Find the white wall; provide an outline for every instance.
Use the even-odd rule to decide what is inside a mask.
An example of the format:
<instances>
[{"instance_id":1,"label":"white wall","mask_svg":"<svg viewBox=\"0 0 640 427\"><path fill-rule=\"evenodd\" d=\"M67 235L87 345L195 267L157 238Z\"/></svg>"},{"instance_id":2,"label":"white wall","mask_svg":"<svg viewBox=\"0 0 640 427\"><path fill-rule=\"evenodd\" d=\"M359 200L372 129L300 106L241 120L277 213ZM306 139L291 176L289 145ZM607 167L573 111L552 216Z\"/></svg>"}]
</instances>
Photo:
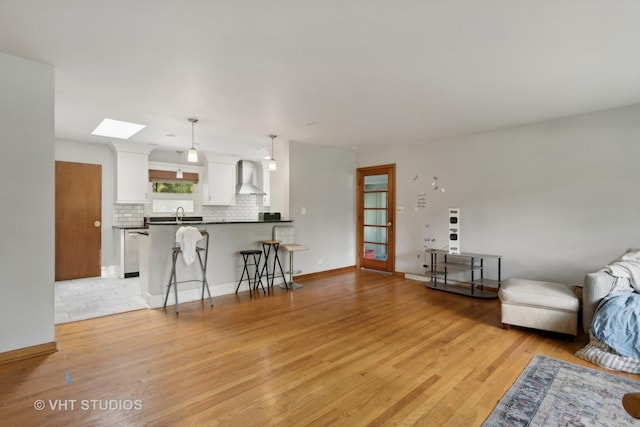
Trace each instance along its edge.
<instances>
[{"instance_id":1,"label":"white wall","mask_svg":"<svg viewBox=\"0 0 640 427\"><path fill-rule=\"evenodd\" d=\"M102 241L101 262L101 266L110 266L115 265L116 261L115 257L113 220L114 216L115 189L116 157L115 151L109 145L84 142L57 140L55 142L55 161L61 161L91 164L98 164L102 166L102 228L101 237Z\"/></svg>"},{"instance_id":2,"label":"white wall","mask_svg":"<svg viewBox=\"0 0 640 427\"><path fill-rule=\"evenodd\" d=\"M2 204L0 211L0 353L55 341L54 316L54 269L55 265L54 212L55 173L54 164L54 72L51 66L0 54L0 144L2 151L0 158L0 197Z\"/></svg>"},{"instance_id":3,"label":"white wall","mask_svg":"<svg viewBox=\"0 0 640 427\"><path fill-rule=\"evenodd\" d=\"M268 191L270 191L270 212L280 212L283 219L290 219L290 171L289 167L290 155L289 149L290 145L289 141L277 140L274 144L274 151L273 155L276 161L277 167L276 171L270 171L270 187Z\"/></svg>"},{"instance_id":4,"label":"white wall","mask_svg":"<svg viewBox=\"0 0 640 427\"><path fill-rule=\"evenodd\" d=\"M601 267L629 247L639 246L640 202L640 180L637 173L640 156L640 105L590 114L407 147L391 147L358 152L358 167L395 162L397 165L397 206L404 206L406 213L397 215L397 271L417 272L417 253L422 251L426 237L437 238L431 247L443 248L448 244L446 231L449 207L461 208L461 247L463 251L503 254L503 278L512 277L553 280L574 284L581 283L585 274ZM447 193L431 191L432 175L438 176ZM427 208L414 210L418 193L426 193Z\"/></svg>"},{"instance_id":5,"label":"white wall","mask_svg":"<svg viewBox=\"0 0 640 427\"><path fill-rule=\"evenodd\" d=\"M291 142L289 146L290 195L289 199L290 217L294 222L298 242L310 246L310 251L298 252L293 256L296 269L301 269L305 274L355 265L355 204L356 200L355 187L356 158L355 151L328 147L320 147L306 144ZM302 208L306 208L306 214L302 215Z\"/></svg>"}]
</instances>

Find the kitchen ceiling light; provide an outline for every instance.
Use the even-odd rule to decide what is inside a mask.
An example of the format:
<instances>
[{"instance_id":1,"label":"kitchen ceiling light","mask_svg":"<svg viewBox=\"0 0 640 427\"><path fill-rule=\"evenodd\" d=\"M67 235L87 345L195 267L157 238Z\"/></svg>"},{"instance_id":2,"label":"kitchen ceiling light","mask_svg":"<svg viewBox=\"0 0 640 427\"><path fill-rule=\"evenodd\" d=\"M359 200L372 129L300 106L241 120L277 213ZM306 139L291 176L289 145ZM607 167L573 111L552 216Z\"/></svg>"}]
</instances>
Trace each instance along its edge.
<instances>
[{"instance_id":1,"label":"kitchen ceiling light","mask_svg":"<svg viewBox=\"0 0 640 427\"><path fill-rule=\"evenodd\" d=\"M188 120L192 125L192 145L188 152L188 159L187 157L188 162L194 163L198 162L198 155L197 151L195 147L194 136L194 124L198 122L198 118L189 118Z\"/></svg>"},{"instance_id":2,"label":"kitchen ceiling light","mask_svg":"<svg viewBox=\"0 0 640 427\"><path fill-rule=\"evenodd\" d=\"M184 152L180 150L175 151L178 153L179 157L178 168L176 174L176 178L179 179L183 179L183 172L181 169L181 154Z\"/></svg>"},{"instance_id":3,"label":"kitchen ceiling light","mask_svg":"<svg viewBox=\"0 0 640 427\"><path fill-rule=\"evenodd\" d=\"M271 156L271 157L269 161L269 169L270 171L274 171L278 168L277 167L276 161L273 156L274 148L274 139L278 136L273 134L268 136L272 139Z\"/></svg>"},{"instance_id":4,"label":"kitchen ceiling light","mask_svg":"<svg viewBox=\"0 0 640 427\"><path fill-rule=\"evenodd\" d=\"M93 135L111 137L109 138L128 139L147 126L144 125L105 118L91 133Z\"/></svg>"}]
</instances>

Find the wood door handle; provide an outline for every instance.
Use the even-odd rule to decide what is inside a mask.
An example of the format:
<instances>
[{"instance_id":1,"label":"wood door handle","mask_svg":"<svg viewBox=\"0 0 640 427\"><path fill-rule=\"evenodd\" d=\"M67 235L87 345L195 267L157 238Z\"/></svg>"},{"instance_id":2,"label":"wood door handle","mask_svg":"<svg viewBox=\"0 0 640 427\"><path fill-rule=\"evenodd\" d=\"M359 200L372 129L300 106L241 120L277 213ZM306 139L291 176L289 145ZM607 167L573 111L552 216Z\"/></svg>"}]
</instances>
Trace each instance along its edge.
<instances>
[{"instance_id":1,"label":"wood door handle","mask_svg":"<svg viewBox=\"0 0 640 427\"><path fill-rule=\"evenodd\" d=\"M94 221L93 225L95 226L93 227L100 228L101 226L101 221Z\"/></svg>"}]
</instances>

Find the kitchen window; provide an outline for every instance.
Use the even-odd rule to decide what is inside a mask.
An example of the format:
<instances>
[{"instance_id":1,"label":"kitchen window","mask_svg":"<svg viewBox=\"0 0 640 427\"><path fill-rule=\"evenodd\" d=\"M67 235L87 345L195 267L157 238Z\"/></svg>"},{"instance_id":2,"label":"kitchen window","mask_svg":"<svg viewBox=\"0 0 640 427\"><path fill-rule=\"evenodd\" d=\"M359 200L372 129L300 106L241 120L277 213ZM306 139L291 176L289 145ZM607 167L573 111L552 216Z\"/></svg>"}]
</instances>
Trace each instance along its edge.
<instances>
[{"instance_id":1,"label":"kitchen window","mask_svg":"<svg viewBox=\"0 0 640 427\"><path fill-rule=\"evenodd\" d=\"M198 178L198 174L192 173L184 173L182 179L175 178L175 172L171 171L153 170L149 170L149 193L151 194L150 215L167 214L175 214L178 207L182 207L185 213L194 214L199 203Z\"/></svg>"},{"instance_id":2,"label":"kitchen window","mask_svg":"<svg viewBox=\"0 0 640 427\"><path fill-rule=\"evenodd\" d=\"M191 194L194 192L194 188L195 184L191 183L173 182L152 182L152 192L155 193L183 194Z\"/></svg>"}]
</instances>

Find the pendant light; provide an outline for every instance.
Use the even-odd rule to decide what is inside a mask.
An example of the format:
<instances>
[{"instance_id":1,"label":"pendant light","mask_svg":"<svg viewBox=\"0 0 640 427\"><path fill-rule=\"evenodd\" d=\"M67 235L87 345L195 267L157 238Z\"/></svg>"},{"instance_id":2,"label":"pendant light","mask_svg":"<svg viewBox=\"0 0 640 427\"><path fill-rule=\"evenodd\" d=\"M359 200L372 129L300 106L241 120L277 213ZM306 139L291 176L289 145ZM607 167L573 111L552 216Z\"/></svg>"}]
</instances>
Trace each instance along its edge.
<instances>
[{"instance_id":1,"label":"pendant light","mask_svg":"<svg viewBox=\"0 0 640 427\"><path fill-rule=\"evenodd\" d=\"M176 174L176 179L183 179L183 172L181 169L181 154L184 152L180 150L175 151L178 153L179 157L178 168Z\"/></svg>"},{"instance_id":2,"label":"pendant light","mask_svg":"<svg viewBox=\"0 0 640 427\"><path fill-rule=\"evenodd\" d=\"M198 118L190 118L187 120L191 123L192 127L192 147L189 149L188 154L188 159L187 157L188 162L194 163L198 162L198 155L197 151L195 147L194 136L194 124L198 122Z\"/></svg>"},{"instance_id":3,"label":"pendant light","mask_svg":"<svg viewBox=\"0 0 640 427\"><path fill-rule=\"evenodd\" d=\"M269 161L269 170L271 171L275 171L277 168L276 161L273 156L274 148L274 139L278 136L276 135L272 134L268 136L271 138L272 142L271 153L271 157Z\"/></svg>"}]
</instances>

